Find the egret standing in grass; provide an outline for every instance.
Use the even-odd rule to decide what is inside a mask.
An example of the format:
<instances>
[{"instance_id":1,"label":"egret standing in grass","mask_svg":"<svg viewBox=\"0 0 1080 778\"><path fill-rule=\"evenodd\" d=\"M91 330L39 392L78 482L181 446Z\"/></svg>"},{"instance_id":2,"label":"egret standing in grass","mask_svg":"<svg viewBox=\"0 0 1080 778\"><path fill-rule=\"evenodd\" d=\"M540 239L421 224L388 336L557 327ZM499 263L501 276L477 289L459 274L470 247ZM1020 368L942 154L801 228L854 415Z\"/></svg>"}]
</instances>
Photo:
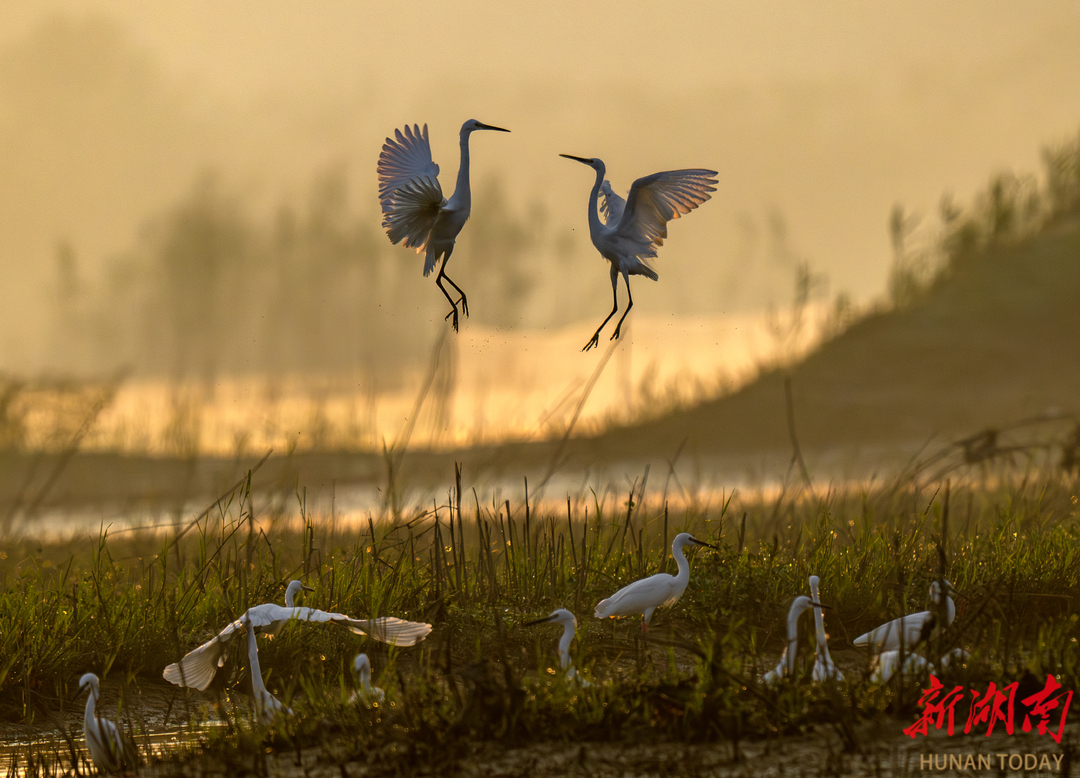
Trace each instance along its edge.
<instances>
[{"instance_id":1,"label":"egret standing in grass","mask_svg":"<svg viewBox=\"0 0 1080 778\"><path fill-rule=\"evenodd\" d=\"M371 666L370 661L366 653L359 653L354 660L354 669L357 675L357 687L351 699L354 704L358 703L370 706L382 702L385 696L385 691L371 683Z\"/></svg>"},{"instance_id":2,"label":"egret standing in grass","mask_svg":"<svg viewBox=\"0 0 1080 778\"><path fill-rule=\"evenodd\" d=\"M577 623L575 615L568 610L560 608L554 611L547 617L526 623L522 626L533 626L548 623L561 624L564 629L558 645L558 650L561 669L566 672L566 679L574 679L577 675L569 654L569 649L576 633Z\"/></svg>"},{"instance_id":3,"label":"egret standing in grass","mask_svg":"<svg viewBox=\"0 0 1080 778\"><path fill-rule=\"evenodd\" d=\"M845 680L843 674L834 664L829 653L827 642L828 637L824 627L824 622L822 610L819 606L814 606L815 630L815 660L812 675L813 680L820 683L828 679L839 681ZM812 602L820 602L819 589L819 577L811 574L809 580Z\"/></svg>"},{"instance_id":4,"label":"egret standing in grass","mask_svg":"<svg viewBox=\"0 0 1080 778\"><path fill-rule=\"evenodd\" d=\"M769 685L776 685L783 677L793 678L795 673L798 638L798 621L800 616L812 607L826 607L806 596L802 595L795 598L789 610L787 621L787 642L780 661L774 669L765 674L763 681Z\"/></svg>"},{"instance_id":5,"label":"egret standing in grass","mask_svg":"<svg viewBox=\"0 0 1080 778\"><path fill-rule=\"evenodd\" d=\"M684 547L690 543L715 549L718 547L695 538L689 533L684 532L677 535L672 545L672 552L678 567L678 574L674 576L666 573L659 573L631 584L619 590L610 597L599 602L596 607L594 615L598 618L606 618L642 614L642 631L647 633L650 618L657 607L667 607L676 603L685 590L689 580L690 566L684 554Z\"/></svg>"},{"instance_id":6,"label":"egret standing in grass","mask_svg":"<svg viewBox=\"0 0 1080 778\"><path fill-rule=\"evenodd\" d=\"M626 285L628 301L626 309L617 324L611 339L619 338L622 324L633 305L628 275L643 275L655 281L659 277L647 261L654 258L667 235L667 222L691 211L710 198L717 171L702 169L692 169L661 172L638 179L634 182L625 201L613 192L609 182L605 181L606 166L601 159L559 155L588 165L596 171L596 179L589 198L588 217L591 240L601 256L610 262L610 277L613 290L613 308L582 351L586 351L598 345L601 330L618 311L617 284L620 273ZM603 189L606 220L602 224L598 210L598 199Z\"/></svg>"},{"instance_id":7,"label":"egret standing in grass","mask_svg":"<svg viewBox=\"0 0 1080 778\"><path fill-rule=\"evenodd\" d=\"M99 679L94 673L86 673L80 678L79 685L80 691L88 690L89 694L84 714L84 733L88 749L95 767L102 772L118 772L122 770L134 768L138 763L138 753L133 742L122 734L115 723L98 715L95 709L100 697Z\"/></svg>"},{"instance_id":8,"label":"egret standing in grass","mask_svg":"<svg viewBox=\"0 0 1080 778\"><path fill-rule=\"evenodd\" d=\"M910 651L917 643L928 638L931 631L939 626L935 607L930 610L919 612L900 617L878 627L854 639L854 645L867 648L876 653L892 650L899 650L902 642L905 649ZM947 625L951 625L955 617L955 605L949 594L955 592L948 581L943 581L945 588L945 606ZM941 606L942 586L937 579L930 584L930 597L935 606Z\"/></svg>"},{"instance_id":9,"label":"egret standing in grass","mask_svg":"<svg viewBox=\"0 0 1080 778\"><path fill-rule=\"evenodd\" d=\"M246 614L239 620L247 632L249 666L253 696L257 714L266 723L270 723L280 714L292 715L293 711L282 703L267 690L262 677L253 622Z\"/></svg>"},{"instance_id":10,"label":"egret standing in grass","mask_svg":"<svg viewBox=\"0 0 1080 778\"><path fill-rule=\"evenodd\" d=\"M510 131L469 119L461 127L459 138L461 155L455 191L449 199L444 198L438 179L439 167L432 159L426 123L422 130L415 124L411 130L406 124L405 131L395 130L396 140L387 137L377 164L379 195L383 216L383 225L393 245L404 240L405 247L425 252L424 276L428 276L441 257L436 283L453 308L446 318L451 317L456 332L459 325L459 303L465 316L469 315L467 297L458 285L445 274L445 267L453 251L456 238L471 215L471 205L469 136L477 130ZM444 278L460 296L456 302L443 285Z\"/></svg>"},{"instance_id":11,"label":"egret standing in grass","mask_svg":"<svg viewBox=\"0 0 1080 778\"><path fill-rule=\"evenodd\" d=\"M250 608L241 618L229 624L215 636L187 654L179 662L168 665L163 672L163 677L174 684L205 690L214 678L218 669L224 665L229 644L245 627L244 619L259 634L272 635L287 621L297 621L338 624L357 634L366 634L379 641L399 646L411 646L423 639L431 630L431 625L389 617L370 619L356 619L343 614L294 606L295 596L302 590L313 591L298 580L290 581L286 591L286 606L268 603Z\"/></svg>"}]
</instances>

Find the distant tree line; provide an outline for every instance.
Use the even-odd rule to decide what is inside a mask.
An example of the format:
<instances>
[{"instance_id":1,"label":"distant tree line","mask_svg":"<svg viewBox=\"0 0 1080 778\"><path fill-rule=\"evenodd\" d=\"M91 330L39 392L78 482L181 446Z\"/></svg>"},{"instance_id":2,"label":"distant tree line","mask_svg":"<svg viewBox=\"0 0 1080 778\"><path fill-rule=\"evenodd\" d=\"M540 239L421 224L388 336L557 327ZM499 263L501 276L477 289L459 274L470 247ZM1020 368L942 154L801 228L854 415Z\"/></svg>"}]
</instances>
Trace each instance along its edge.
<instances>
[{"instance_id":1,"label":"distant tree line","mask_svg":"<svg viewBox=\"0 0 1080 778\"><path fill-rule=\"evenodd\" d=\"M425 359L445 302L430 278L422 278L422 258L386 240L377 213L359 213L351 207L345 170L335 169L318 176L303 206L281 205L273 216L260 220L212 174L201 177L184 199L149 220L131 249L113 258L100 279L80 279L74 247L62 242L56 256L55 360L68 369L102 373L122 367L170 378L207 377L221 373L378 371L380 387L387 388L407 369ZM481 182L475 197L486 206L478 210L452 258L454 277L470 295L472 322L514 328L537 288L537 253L551 253L543 209L532 207L523 215L513 209L496 178Z\"/></svg>"},{"instance_id":2,"label":"distant tree line","mask_svg":"<svg viewBox=\"0 0 1080 778\"><path fill-rule=\"evenodd\" d=\"M1043 176L1007 171L994 175L966 209L958 205L950 193L944 193L938 208L940 227L933 232L933 237L921 245L914 245L911 239L922 220L897 204L890 215L889 228L895 260L889 278L889 297L894 306L903 307L916 301L939 280L994 248L1016 245L1066 221L1080 216L1080 135L1079 131L1074 137L1045 147L1042 152Z\"/></svg>"}]
</instances>

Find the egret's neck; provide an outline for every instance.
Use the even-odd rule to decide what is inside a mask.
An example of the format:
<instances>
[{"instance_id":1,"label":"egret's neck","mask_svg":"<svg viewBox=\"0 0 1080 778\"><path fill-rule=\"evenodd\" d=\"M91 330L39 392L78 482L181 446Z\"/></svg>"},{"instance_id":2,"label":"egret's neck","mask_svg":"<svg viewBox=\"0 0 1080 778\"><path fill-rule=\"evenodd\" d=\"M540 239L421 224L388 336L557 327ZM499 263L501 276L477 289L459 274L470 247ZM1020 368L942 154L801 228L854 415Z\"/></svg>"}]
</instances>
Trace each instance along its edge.
<instances>
[{"instance_id":1,"label":"egret's neck","mask_svg":"<svg viewBox=\"0 0 1080 778\"><path fill-rule=\"evenodd\" d=\"M955 618L956 610L955 603L951 597L946 596L947 623L951 625Z\"/></svg>"},{"instance_id":2,"label":"egret's neck","mask_svg":"<svg viewBox=\"0 0 1080 778\"><path fill-rule=\"evenodd\" d=\"M369 666L362 666L358 672L358 679L361 687L367 689L370 685L370 680L371 672Z\"/></svg>"},{"instance_id":3,"label":"egret's neck","mask_svg":"<svg viewBox=\"0 0 1080 778\"><path fill-rule=\"evenodd\" d=\"M571 663L569 652L569 648L575 634L575 627L571 624L564 625L564 631L558 646L561 666L562 669L567 669Z\"/></svg>"},{"instance_id":4,"label":"egret's neck","mask_svg":"<svg viewBox=\"0 0 1080 778\"><path fill-rule=\"evenodd\" d=\"M596 168L596 180L591 192L588 207L588 216L591 235L596 235L602 226L598 210L598 198L601 186L604 180L606 173L606 167L601 161ZM682 568L680 567L680 575Z\"/></svg>"},{"instance_id":5,"label":"egret's neck","mask_svg":"<svg viewBox=\"0 0 1080 778\"><path fill-rule=\"evenodd\" d=\"M85 721L92 721L95 717L95 709L97 697L97 689L91 685L85 710Z\"/></svg>"},{"instance_id":6,"label":"egret's neck","mask_svg":"<svg viewBox=\"0 0 1080 778\"><path fill-rule=\"evenodd\" d=\"M285 605L287 608L291 608L295 607L294 592L291 590L287 590L285 596Z\"/></svg>"},{"instance_id":7,"label":"egret's neck","mask_svg":"<svg viewBox=\"0 0 1080 778\"><path fill-rule=\"evenodd\" d=\"M678 586L685 587L688 583L690 571L690 566L685 554L685 545L673 546L673 555L678 567L678 572L675 578Z\"/></svg>"},{"instance_id":8,"label":"egret's neck","mask_svg":"<svg viewBox=\"0 0 1080 778\"><path fill-rule=\"evenodd\" d=\"M823 614L821 608L815 606L813 609L815 624L815 635L816 641L819 646L823 645L827 640L823 620ZM811 590L811 596L814 602L820 602L818 587L812 585Z\"/></svg>"},{"instance_id":9,"label":"egret's neck","mask_svg":"<svg viewBox=\"0 0 1080 778\"><path fill-rule=\"evenodd\" d=\"M471 210L471 205L469 137L472 132L463 130L460 135L460 162L455 191L448 204L452 210Z\"/></svg>"},{"instance_id":10,"label":"egret's neck","mask_svg":"<svg viewBox=\"0 0 1080 778\"><path fill-rule=\"evenodd\" d=\"M788 635L787 656L786 654L788 676L793 676L795 669L795 663L797 648L797 641L798 619L801 612L791 612L788 617L787 631Z\"/></svg>"},{"instance_id":11,"label":"egret's neck","mask_svg":"<svg viewBox=\"0 0 1080 778\"><path fill-rule=\"evenodd\" d=\"M260 692L266 692L261 673L258 657L258 652L255 635L252 623L248 621L246 626L248 643L249 665L253 690L257 697Z\"/></svg>"}]
</instances>

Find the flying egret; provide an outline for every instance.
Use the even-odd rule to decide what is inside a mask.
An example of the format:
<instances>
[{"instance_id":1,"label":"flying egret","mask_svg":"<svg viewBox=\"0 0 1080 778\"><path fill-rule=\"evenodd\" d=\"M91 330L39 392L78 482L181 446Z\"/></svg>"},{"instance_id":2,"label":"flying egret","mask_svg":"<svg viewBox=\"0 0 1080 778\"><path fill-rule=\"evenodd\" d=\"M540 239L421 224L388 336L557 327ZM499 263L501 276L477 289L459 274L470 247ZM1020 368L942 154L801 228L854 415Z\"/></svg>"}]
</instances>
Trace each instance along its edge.
<instances>
[{"instance_id":1,"label":"flying egret","mask_svg":"<svg viewBox=\"0 0 1080 778\"><path fill-rule=\"evenodd\" d=\"M238 622L242 624L247 634L249 666L254 701L257 713L265 723L270 723L280 714L292 715L293 711L282 703L266 689L261 672L253 622L246 613Z\"/></svg>"},{"instance_id":2,"label":"flying egret","mask_svg":"<svg viewBox=\"0 0 1080 778\"><path fill-rule=\"evenodd\" d=\"M399 646L411 646L423 639L431 630L431 625L389 617L373 619L357 619L341 614L293 605L295 595L302 590L312 590L294 579L286 590L286 606L268 603L250 608L244 615L255 631L261 634L273 635L285 622L292 620L310 622L338 624L357 634L366 634L379 641ZM168 665L163 672L163 677L174 684L205 690L213 679L218 669L224 665L228 645L245 626L239 619L229 624L214 637L185 655L179 662Z\"/></svg>"},{"instance_id":3,"label":"flying egret","mask_svg":"<svg viewBox=\"0 0 1080 778\"><path fill-rule=\"evenodd\" d=\"M613 309L583 349L587 350L598 345L600 332L617 311L617 283L620 272L627 288L628 304L611 337L613 341L619 337L622 324L633 305L628 275L643 275L655 281L659 277L647 261L654 258L667 235L667 222L689 212L708 199L715 188L717 171L702 169L692 169L661 172L635 180L625 201L613 192L605 177L606 167L602 160L562 154L560 156L587 164L596 171L596 179L589 198L588 217L591 240L601 255L611 263L610 275L613 292ZM605 224L601 222L597 208L600 191L604 193Z\"/></svg>"},{"instance_id":4,"label":"flying egret","mask_svg":"<svg viewBox=\"0 0 1080 778\"><path fill-rule=\"evenodd\" d=\"M686 545L691 543L719 550L715 546L695 538L691 534L684 532L676 536L672 545L672 553L678 566L678 574L674 576L666 573L659 573L631 584L619 590L610 597L599 602L596 607L594 616L598 618L618 617L639 614L643 614L642 631L647 632L650 619L656 607L667 607L676 603L683 593L688 583L690 571L690 567L683 550Z\"/></svg>"},{"instance_id":5,"label":"flying egret","mask_svg":"<svg viewBox=\"0 0 1080 778\"><path fill-rule=\"evenodd\" d=\"M843 674L834 664L829 653L822 611L820 607L814 607L815 631L815 660L812 673L813 680L820 683L828 679L839 681L845 680ZM809 585L813 602L819 602L819 577L812 574L809 578Z\"/></svg>"},{"instance_id":6,"label":"flying egret","mask_svg":"<svg viewBox=\"0 0 1080 778\"><path fill-rule=\"evenodd\" d=\"M99 679L94 673L86 673L80 678L79 685L80 691L88 690L89 694L84 717L84 736L95 767L101 772L118 772L124 769L133 768L139 763L138 752L133 742L122 734L114 722L100 717L96 712L96 705L100 697Z\"/></svg>"},{"instance_id":7,"label":"flying egret","mask_svg":"<svg viewBox=\"0 0 1080 778\"><path fill-rule=\"evenodd\" d=\"M779 663L775 668L764 675L763 680L767 685L774 685L785 677L794 677L797 648L798 621L800 616L812 607L819 608L829 608L802 594L795 598L789 610L787 621L787 642Z\"/></svg>"},{"instance_id":8,"label":"flying egret","mask_svg":"<svg viewBox=\"0 0 1080 778\"><path fill-rule=\"evenodd\" d=\"M876 653L892 650L898 650L903 642L905 649L909 651L921 640L929 636L930 631L937 626L936 607L930 610L919 612L900 617L878 627L854 639L854 645L867 648ZM955 618L955 605L949 594L955 592L948 581L944 581L946 589L945 596L945 609L949 626ZM935 606L940 605L942 596L941 585L937 579L930 584L930 597Z\"/></svg>"},{"instance_id":9,"label":"flying egret","mask_svg":"<svg viewBox=\"0 0 1080 778\"><path fill-rule=\"evenodd\" d=\"M354 669L357 674L357 688L351 698L352 703L361 703L369 706L383 702L385 691L371 683L371 668L370 661L366 653L359 653L354 660Z\"/></svg>"},{"instance_id":10,"label":"flying egret","mask_svg":"<svg viewBox=\"0 0 1080 778\"><path fill-rule=\"evenodd\" d=\"M569 648L576 634L577 620L573 613L561 608L554 611L547 617L525 623L523 626L533 626L548 623L554 623L563 625L563 632L558 645L558 649L561 670L566 671L566 679L574 679L577 675L569 653Z\"/></svg>"},{"instance_id":11,"label":"flying egret","mask_svg":"<svg viewBox=\"0 0 1080 778\"><path fill-rule=\"evenodd\" d=\"M383 225L392 244L404 241L404 247L426 252L424 271L425 277L429 275L441 257L436 283L453 308L446 318L452 317L453 328L458 331L459 312L458 303L466 317L469 313L466 295L445 272L445 266L453 251L456 238L470 216L471 208L469 135L477 130L510 131L469 119L462 126L460 132L460 162L455 192L448 200L444 198L438 179L439 167L432 159L426 123L421 131L418 125L395 131L396 140L387 137L378 161L379 197L383 214ZM461 295L458 301L454 300L443 285L443 278Z\"/></svg>"}]
</instances>

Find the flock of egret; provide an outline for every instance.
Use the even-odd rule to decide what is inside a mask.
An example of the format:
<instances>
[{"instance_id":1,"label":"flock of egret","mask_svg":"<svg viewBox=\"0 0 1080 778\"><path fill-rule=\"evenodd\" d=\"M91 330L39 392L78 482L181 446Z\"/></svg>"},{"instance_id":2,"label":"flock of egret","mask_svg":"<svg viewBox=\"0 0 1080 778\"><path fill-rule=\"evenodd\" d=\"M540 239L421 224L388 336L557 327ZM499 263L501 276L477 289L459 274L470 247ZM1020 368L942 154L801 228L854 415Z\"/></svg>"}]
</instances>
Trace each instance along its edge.
<instances>
[{"instance_id":1,"label":"flock of egret","mask_svg":"<svg viewBox=\"0 0 1080 778\"><path fill-rule=\"evenodd\" d=\"M228 645L241 632L246 634L253 703L260 720L269 723L279 716L294 713L265 688L259 662L256 634L272 635L287 622L335 624L394 646L411 646L426 638L432 625L389 617L365 619L294 605L296 595L311 588L294 579L287 587L284 606L268 603L252 607L209 640L163 670L163 677L174 684L205 690L227 658ZM944 611L948 624L956 617L951 584L934 582L929 590L936 609L903 616L856 638L853 644L870 649L876 654L872 681L884 683L899 669L901 652L905 653L904 674L934 667L914 650L927 641L937 626L938 611ZM683 550L689 545L717 548L684 532L674 538L671 551L679 570L676 575L661 573L633 582L597 604L594 614L598 619L642 615L641 629L646 632L655 609L677 603L689 583L690 565ZM822 610L829 607L820 602L818 576L809 576L810 595L795 596L786 620L787 643L779 663L761 678L764 683L772 686L796 675L798 620L807 610L814 610L816 644L812 678L815 682L842 681L844 677L829 655ZM123 736L116 724L98 715L99 683L97 676L89 672L80 678L80 690L89 690L84 722L85 739L95 765L104 772L114 772L134 763L138 756L131 741ZM547 616L522 626L556 623L564 628L558 644L559 664L567 679L588 686L573 665L569 650L576 633L577 621L573 613L560 607ZM385 693L371 682L371 663L365 652L355 656L356 690L351 699L355 704L372 705L382 702ZM958 648L941 659L942 664L968 656Z\"/></svg>"},{"instance_id":2,"label":"flock of egret","mask_svg":"<svg viewBox=\"0 0 1080 778\"><path fill-rule=\"evenodd\" d=\"M450 304L453 328L459 330L459 313L469 316L466 293L444 272L459 234L471 214L470 163L469 136L476 130L510 131L474 120L464 122L459 133L460 161L455 191L449 199L444 198L438 179L439 167L432 159L427 125L395 130L395 138L386 138L377 165L382 221L392 245L404 241L404 246L425 253L424 274L426 278L439 263L436 283ZM633 305L628 276L641 275L657 281L658 275L649 263L667 236L666 223L690 212L710 197L717 172L705 169L666 171L636 179L624 201L605 179L605 166L601 159L559 155L589 165L597 172L587 207L591 240L603 258L609 261L614 307L583 350L598 346L600 332L618 310L617 284L620 273L626 285L628 304L610 339L618 339L622 324ZM602 191L605 222L599 221L598 198ZM456 301L442 284L444 278L459 296Z\"/></svg>"}]
</instances>

